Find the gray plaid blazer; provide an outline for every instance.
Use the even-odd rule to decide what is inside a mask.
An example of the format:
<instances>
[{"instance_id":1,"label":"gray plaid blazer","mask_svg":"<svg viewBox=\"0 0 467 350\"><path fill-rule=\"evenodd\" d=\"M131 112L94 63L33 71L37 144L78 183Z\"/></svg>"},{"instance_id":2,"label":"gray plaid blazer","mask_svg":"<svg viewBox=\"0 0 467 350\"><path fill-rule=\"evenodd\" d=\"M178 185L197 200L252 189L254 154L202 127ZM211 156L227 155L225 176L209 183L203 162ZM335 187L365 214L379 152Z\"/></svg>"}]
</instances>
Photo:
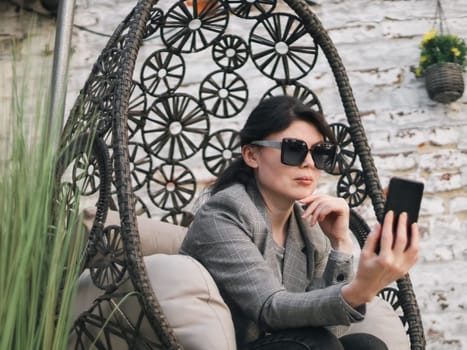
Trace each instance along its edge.
<instances>
[{"instance_id":1,"label":"gray plaid blazer","mask_svg":"<svg viewBox=\"0 0 467 350\"><path fill-rule=\"evenodd\" d=\"M282 276L278 276L274 267L277 261L274 251L270 218L258 188L253 183L247 186L236 184L217 193L201 206L181 246L180 253L190 255L202 263L212 275L232 313L239 348L266 333L276 330L299 327L316 326L346 325L363 319L363 315L348 305L341 296L341 286L351 278L353 272L352 256L331 250L329 239L317 228L311 228L301 218L302 209L297 204L289 221L288 235L286 241Z\"/></svg>"}]
</instances>

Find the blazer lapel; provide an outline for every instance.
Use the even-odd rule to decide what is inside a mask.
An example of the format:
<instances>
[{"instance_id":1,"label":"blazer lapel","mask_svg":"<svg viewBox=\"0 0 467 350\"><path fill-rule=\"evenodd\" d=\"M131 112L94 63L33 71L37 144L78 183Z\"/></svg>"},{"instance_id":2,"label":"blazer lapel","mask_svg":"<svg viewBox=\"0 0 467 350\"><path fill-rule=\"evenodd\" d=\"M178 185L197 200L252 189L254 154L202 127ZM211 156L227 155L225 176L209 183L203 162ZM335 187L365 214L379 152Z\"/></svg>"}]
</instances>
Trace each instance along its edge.
<instances>
[{"instance_id":1,"label":"blazer lapel","mask_svg":"<svg viewBox=\"0 0 467 350\"><path fill-rule=\"evenodd\" d=\"M300 232L296 219L294 211L293 210L289 221L288 236L286 241L283 274L283 284L288 291L295 292L304 292L308 284L307 277L307 269L306 246Z\"/></svg>"},{"instance_id":2,"label":"blazer lapel","mask_svg":"<svg viewBox=\"0 0 467 350\"><path fill-rule=\"evenodd\" d=\"M293 209L289 222L288 233L285 249L284 263L282 277L282 282L286 289L293 292L304 292L309 283L307 276L307 249L309 249L302 238L301 229L295 216L300 214L296 212L297 208ZM261 195L254 182L247 185L247 191L251 199L258 211L258 215L252 215L253 237L255 243L265 259L273 267L273 261L275 257L271 234L272 230L268 213Z\"/></svg>"}]
</instances>

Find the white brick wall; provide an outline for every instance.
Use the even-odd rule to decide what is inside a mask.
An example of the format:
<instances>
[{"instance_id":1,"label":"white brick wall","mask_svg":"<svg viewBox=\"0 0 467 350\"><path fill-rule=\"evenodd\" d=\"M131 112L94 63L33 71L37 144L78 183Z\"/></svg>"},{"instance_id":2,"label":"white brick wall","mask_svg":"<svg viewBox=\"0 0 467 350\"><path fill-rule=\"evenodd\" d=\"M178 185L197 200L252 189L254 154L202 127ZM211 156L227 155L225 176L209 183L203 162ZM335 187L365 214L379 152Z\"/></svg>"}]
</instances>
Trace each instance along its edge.
<instances>
[{"instance_id":1,"label":"white brick wall","mask_svg":"<svg viewBox=\"0 0 467 350\"><path fill-rule=\"evenodd\" d=\"M458 101L449 105L438 104L428 99L422 79L416 79L410 69L417 64L419 55L418 44L422 36L432 26L435 0L321 0L315 10L332 37L346 66L383 186L387 186L390 177L395 175L424 180L426 192L422 205L420 224L423 232L421 259L411 274L422 313L429 349L467 349L467 296L464 292L467 288L467 182L467 93ZM128 0L77 0L75 23L109 35L135 3ZM73 33L73 47L67 105L69 109L89 73L90 68L107 39L75 29ZM11 75L11 60L5 52L9 49L8 37L22 38L26 36L25 24L30 16L26 13L17 13L8 5L0 3L0 79L5 82ZM343 111L335 90L335 84L325 61L321 58L308 79L309 84L318 95L331 121L343 121ZM467 2L463 0L445 0L444 5L450 31L467 38ZM32 37L37 46L32 55L47 61L52 57L46 54L53 36L53 21L42 19ZM8 91L1 87L0 104L4 104L10 97ZM189 80L195 84L203 78L190 75ZM257 79L248 72L242 72L245 79ZM372 221L370 208L361 210ZM335 187L330 181L324 188Z\"/></svg>"}]
</instances>

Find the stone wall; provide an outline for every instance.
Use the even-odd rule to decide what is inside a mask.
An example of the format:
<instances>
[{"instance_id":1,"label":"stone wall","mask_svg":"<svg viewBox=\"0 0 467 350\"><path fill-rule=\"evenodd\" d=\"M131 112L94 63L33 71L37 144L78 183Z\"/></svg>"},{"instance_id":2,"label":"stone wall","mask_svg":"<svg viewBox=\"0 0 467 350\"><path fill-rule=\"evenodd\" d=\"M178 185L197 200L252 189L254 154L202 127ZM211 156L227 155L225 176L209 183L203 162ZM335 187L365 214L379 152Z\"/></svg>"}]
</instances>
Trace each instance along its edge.
<instances>
[{"instance_id":1,"label":"stone wall","mask_svg":"<svg viewBox=\"0 0 467 350\"><path fill-rule=\"evenodd\" d=\"M464 274L467 268L467 93L457 102L447 105L438 104L429 99L424 88L423 79L416 79L411 70L417 65L419 54L418 44L423 34L432 27L435 7L435 0L321 0L319 5L313 7L332 37L346 66L382 183L385 188L392 175L424 180L426 186L420 221L423 234L421 245L421 258L411 274L421 310L429 349L467 349L467 278ZM135 4L127 0L77 0L75 24L109 35ZM75 28L73 34L73 48L67 104L68 110L90 71L91 66L108 38ZM27 11L16 12L9 4L0 3L0 78L7 81L10 76L11 57L7 53L11 36L19 40L19 46L24 45L26 36L25 24L30 15ZM326 61L321 57L309 78L308 82L321 101L325 112L333 122L346 120ZM42 17L36 30L30 35L37 44L30 54L46 61L51 60L54 21ZM444 5L450 31L467 39L467 2L463 0L447 0ZM373 224L372 211L368 204L361 212ZM9 99L8 91L2 87L0 97L2 104ZM334 188L333 180L327 178L324 187ZM24 60L24 55L17 60Z\"/></svg>"}]
</instances>

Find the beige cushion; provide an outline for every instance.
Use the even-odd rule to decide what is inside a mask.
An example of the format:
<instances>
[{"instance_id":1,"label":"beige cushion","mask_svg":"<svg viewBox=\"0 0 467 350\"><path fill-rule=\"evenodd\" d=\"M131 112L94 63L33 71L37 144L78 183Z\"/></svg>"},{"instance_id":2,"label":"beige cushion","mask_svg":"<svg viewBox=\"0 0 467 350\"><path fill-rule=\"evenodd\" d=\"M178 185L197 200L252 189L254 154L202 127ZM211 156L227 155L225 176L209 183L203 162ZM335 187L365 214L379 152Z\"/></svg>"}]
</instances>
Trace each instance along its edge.
<instances>
[{"instance_id":1,"label":"beige cushion","mask_svg":"<svg viewBox=\"0 0 467 350\"><path fill-rule=\"evenodd\" d=\"M365 318L362 322L354 323L352 324L345 334L360 333L368 333L376 336L386 343L389 350L406 350L410 349L408 336L400 319L389 303L379 297L375 297L371 302L367 304L367 312Z\"/></svg>"},{"instance_id":2,"label":"beige cushion","mask_svg":"<svg viewBox=\"0 0 467 350\"><path fill-rule=\"evenodd\" d=\"M155 254L145 258L149 279L165 315L174 332L176 337L186 350L206 350L219 349L232 350L236 349L234 328L229 309L223 300L211 276L202 265L191 257L180 255ZM77 301L75 308L75 318L90 307L94 299L103 293L91 284L89 273L86 271L81 277L79 283ZM132 320L136 319L141 310L136 298L130 297L120 304L119 309ZM141 336L156 342L152 331L148 323L144 321L141 328ZM132 286L128 283L120 288L119 292L130 291ZM120 340L115 340L114 344L120 344L114 348L128 349ZM70 350L76 340L76 334L73 334L70 340ZM119 304L120 300L114 300L115 304ZM113 315L118 318L118 311ZM106 312L110 314L110 308ZM97 334L98 330L93 333Z\"/></svg>"},{"instance_id":3,"label":"beige cushion","mask_svg":"<svg viewBox=\"0 0 467 350\"><path fill-rule=\"evenodd\" d=\"M180 246L185 236L187 229L184 227L141 216L137 216L137 220L138 230L142 247L142 251L144 256L160 253L167 254L177 254ZM88 208L83 210L83 223L88 234L92 227L96 211L95 208ZM120 226L120 220L118 212L113 211L109 211L106 220L105 225L116 225Z\"/></svg>"}]
</instances>

